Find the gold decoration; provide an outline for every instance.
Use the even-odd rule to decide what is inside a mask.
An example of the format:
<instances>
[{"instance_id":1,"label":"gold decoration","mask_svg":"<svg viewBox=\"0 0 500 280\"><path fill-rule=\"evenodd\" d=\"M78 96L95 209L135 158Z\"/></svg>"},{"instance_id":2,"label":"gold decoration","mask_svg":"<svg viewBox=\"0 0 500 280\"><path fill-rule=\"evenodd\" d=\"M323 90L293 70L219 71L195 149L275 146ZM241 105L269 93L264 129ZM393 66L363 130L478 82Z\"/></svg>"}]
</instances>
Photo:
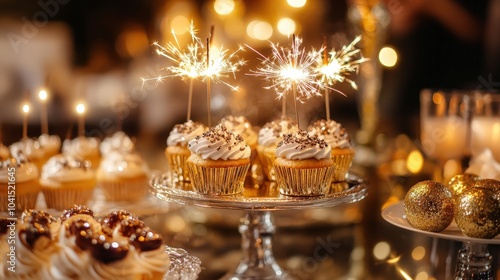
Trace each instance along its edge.
<instances>
[{"instance_id":1,"label":"gold decoration","mask_svg":"<svg viewBox=\"0 0 500 280\"><path fill-rule=\"evenodd\" d=\"M475 182L474 187L480 187L487 188L500 189L500 181L493 179L480 179Z\"/></svg>"},{"instance_id":2,"label":"gold decoration","mask_svg":"<svg viewBox=\"0 0 500 280\"><path fill-rule=\"evenodd\" d=\"M408 222L415 228L427 231L438 232L442 231L450 225L453 219L454 212L453 207L453 202L451 193L443 184L429 180L420 182L414 185L407 193L404 200L404 209Z\"/></svg>"},{"instance_id":3,"label":"gold decoration","mask_svg":"<svg viewBox=\"0 0 500 280\"><path fill-rule=\"evenodd\" d=\"M453 176L447 185L447 187L454 197L459 195L468 188L469 188L473 187L477 180L479 180L479 176L475 174L471 173L463 173L465 174L461 174Z\"/></svg>"},{"instance_id":4,"label":"gold decoration","mask_svg":"<svg viewBox=\"0 0 500 280\"><path fill-rule=\"evenodd\" d=\"M470 237L491 239L500 233L500 191L497 189L482 187L475 187L467 189L458 196L455 205L455 220L462 233Z\"/></svg>"}]
</instances>

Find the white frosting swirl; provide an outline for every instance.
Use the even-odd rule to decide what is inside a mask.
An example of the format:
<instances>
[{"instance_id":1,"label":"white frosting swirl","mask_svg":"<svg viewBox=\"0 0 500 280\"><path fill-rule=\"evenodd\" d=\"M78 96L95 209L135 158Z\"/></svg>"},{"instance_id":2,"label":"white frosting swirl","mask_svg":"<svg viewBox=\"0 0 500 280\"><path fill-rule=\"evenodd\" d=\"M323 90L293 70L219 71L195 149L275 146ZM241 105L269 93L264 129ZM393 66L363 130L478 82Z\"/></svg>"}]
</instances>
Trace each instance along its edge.
<instances>
[{"instance_id":1,"label":"white frosting swirl","mask_svg":"<svg viewBox=\"0 0 500 280\"><path fill-rule=\"evenodd\" d=\"M117 279L132 280L137 279L137 276L140 272L130 251L129 251L126 257L123 259L109 263L107 264L93 258L91 258L89 264L82 274L80 279L92 279L96 280L113 279Z\"/></svg>"},{"instance_id":2,"label":"white frosting swirl","mask_svg":"<svg viewBox=\"0 0 500 280\"><path fill-rule=\"evenodd\" d=\"M244 142L242 137L235 134L222 125L219 125L214 128L202 134L189 142L188 147L192 153L195 153L199 155L204 159L219 160L238 160L250 157L251 151L248 145Z\"/></svg>"},{"instance_id":3,"label":"white frosting swirl","mask_svg":"<svg viewBox=\"0 0 500 280\"><path fill-rule=\"evenodd\" d=\"M289 159L294 160L298 160L315 158L319 160L322 159L326 159L330 158L331 150L331 146L324 140L320 139L316 136L310 136L307 132L303 130L299 130L299 132L292 134L291 133L284 136L283 140L278 144L275 154L277 157Z\"/></svg>"},{"instance_id":4,"label":"white frosting swirl","mask_svg":"<svg viewBox=\"0 0 500 280\"><path fill-rule=\"evenodd\" d=\"M133 258L142 274L146 274L154 272L158 272L163 274L167 272L169 268L170 264L170 259L168 254L165 250L165 246L161 246L155 250L149 251L141 252L134 248L132 251Z\"/></svg>"},{"instance_id":5,"label":"white frosting swirl","mask_svg":"<svg viewBox=\"0 0 500 280\"><path fill-rule=\"evenodd\" d=\"M113 176L123 178L130 178L139 176L147 174L149 169L145 161L136 153L127 153L127 154L116 151L113 151L108 154L105 157L101 162L99 169L104 172L108 176Z\"/></svg>"},{"instance_id":6,"label":"white frosting swirl","mask_svg":"<svg viewBox=\"0 0 500 280\"><path fill-rule=\"evenodd\" d=\"M61 140L58 135L54 135L43 134L38 137L38 141L40 144L42 148L51 153L58 153L61 146Z\"/></svg>"},{"instance_id":7,"label":"white frosting swirl","mask_svg":"<svg viewBox=\"0 0 500 280\"><path fill-rule=\"evenodd\" d=\"M284 117L283 118L271 121L267 123L263 126L259 132L258 144L265 147L270 147L275 146L283 139L283 135L290 133L294 133L298 131L297 123L288 118Z\"/></svg>"},{"instance_id":8,"label":"white frosting swirl","mask_svg":"<svg viewBox=\"0 0 500 280\"><path fill-rule=\"evenodd\" d=\"M40 159L44 157L44 152L39 142L34 140L30 138L26 139L24 139L18 142L13 143L10 147L10 152L12 156L17 156L20 154L24 154L27 158L31 160L35 160Z\"/></svg>"},{"instance_id":9,"label":"white frosting swirl","mask_svg":"<svg viewBox=\"0 0 500 280\"><path fill-rule=\"evenodd\" d=\"M43 166L41 174L41 180L47 183L47 185L50 185L58 187L60 183L65 182L86 180L90 180L94 178L94 172L90 168L90 164L88 161L84 161L78 160L71 156L67 155L60 154L50 158L48 162Z\"/></svg>"},{"instance_id":10,"label":"white frosting swirl","mask_svg":"<svg viewBox=\"0 0 500 280\"><path fill-rule=\"evenodd\" d=\"M12 158L0 163L0 183L7 183L10 177L8 173L12 173L12 168L14 168L15 177L16 181L20 183L38 179L39 175L38 169L35 164L22 159L17 159Z\"/></svg>"},{"instance_id":11,"label":"white frosting swirl","mask_svg":"<svg viewBox=\"0 0 500 280\"><path fill-rule=\"evenodd\" d=\"M350 138L348 134L340 123L338 123L333 120L318 120L309 126L308 130L310 135L315 135L322 139L326 141L334 148L350 148L351 146L350 142Z\"/></svg>"},{"instance_id":12,"label":"white frosting swirl","mask_svg":"<svg viewBox=\"0 0 500 280\"><path fill-rule=\"evenodd\" d=\"M175 125L173 129L170 133L167 139L167 146L181 146L185 147L193 139L207 131L208 128L202 124L198 122L194 122L190 120L182 124Z\"/></svg>"},{"instance_id":13,"label":"white frosting swirl","mask_svg":"<svg viewBox=\"0 0 500 280\"><path fill-rule=\"evenodd\" d=\"M64 154L70 155L77 158L84 159L91 156L99 156L99 142L96 138L86 137L78 137L72 140L68 139L64 140L62 148L63 155Z\"/></svg>"},{"instance_id":14,"label":"white frosting swirl","mask_svg":"<svg viewBox=\"0 0 500 280\"><path fill-rule=\"evenodd\" d=\"M241 136L248 145L253 146L257 144L258 139L258 135L254 129L249 121L243 116L234 116L230 115L221 119L220 124L226 127L230 131Z\"/></svg>"},{"instance_id":15,"label":"white frosting swirl","mask_svg":"<svg viewBox=\"0 0 500 280\"><path fill-rule=\"evenodd\" d=\"M133 141L122 131L116 131L112 136L105 138L102 142L99 147L101 154L104 156L113 151L117 151L125 153L130 153L135 150L135 146Z\"/></svg>"}]
</instances>

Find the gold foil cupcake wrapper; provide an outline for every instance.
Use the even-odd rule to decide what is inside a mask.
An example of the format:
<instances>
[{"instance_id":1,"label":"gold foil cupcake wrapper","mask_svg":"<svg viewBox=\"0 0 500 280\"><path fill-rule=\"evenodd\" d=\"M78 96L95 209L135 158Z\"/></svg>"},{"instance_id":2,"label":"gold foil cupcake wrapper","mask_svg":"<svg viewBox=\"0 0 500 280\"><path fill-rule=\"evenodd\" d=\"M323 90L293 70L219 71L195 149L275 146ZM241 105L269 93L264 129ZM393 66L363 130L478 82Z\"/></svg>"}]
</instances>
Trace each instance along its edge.
<instances>
[{"instance_id":1,"label":"gold foil cupcake wrapper","mask_svg":"<svg viewBox=\"0 0 500 280\"><path fill-rule=\"evenodd\" d=\"M173 179L178 181L181 182L188 182L190 181L190 177L188 173L187 162L188 157L189 159L189 155L175 154L171 153L167 153L167 158L170 170L171 170L173 175Z\"/></svg>"},{"instance_id":2,"label":"gold foil cupcake wrapper","mask_svg":"<svg viewBox=\"0 0 500 280\"><path fill-rule=\"evenodd\" d=\"M334 171L334 167L312 168L305 169L284 167L275 165L274 169L276 173L276 180L281 194L292 196L316 196L325 195L329 189L331 181Z\"/></svg>"},{"instance_id":3,"label":"gold foil cupcake wrapper","mask_svg":"<svg viewBox=\"0 0 500 280\"><path fill-rule=\"evenodd\" d=\"M274 152L259 152L258 154L261 161L263 171L267 179L271 181L275 181L276 177L274 169L274 161L276 157Z\"/></svg>"},{"instance_id":4,"label":"gold foil cupcake wrapper","mask_svg":"<svg viewBox=\"0 0 500 280\"><path fill-rule=\"evenodd\" d=\"M33 193L28 193L20 195L16 195L15 200L16 205L15 208L16 211L22 211L25 209L35 209L36 203L37 198L39 194L39 192L35 192ZM0 194L0 201L2 201L0 204L0 211L7 211L8 209L8 196L3 194Z\"/></svg>"},{"instance_id":5,"label":"gold foil cupcake wrapper","mask_svg":"<svg viewBox=\"0 0 500 280\"><path fill-rule=\"evenodd\" d=\"M58 210L63 210L71 207L75 205L86 205L88 201L92 198L93 189L83 190L76 190L68 189L70 190L62 189L43 189L42 191L44 195L47 208L50 208Z\"/></svg>"},{"instance_id":6,"label":"gold foil cupcake wrapper","mask_svg":"<svg viewBox=\"0 0 500 280\"><path fill-rule=\"evenodd\" d=\"M246 175L251 164L248 164L239 166L225 167L217 168L219 167L210 167L200 166L189 162L187 163L188 171L191 176L192 187L200 194L215 195L232 195L242 193L244 188L244 183Z\"/></svg>"},{"instance_id":7,"label":"gold foil cupcake wrapper","mask_svg":"<svg viewBox=\"0 0 500 280\"><path fill-rule=\"evenodd\" d=\"M99 183L99 186L103 193L106 200L111 201L129 201L129 202L141 200L148 192L148 182L146 179L140 181L114 182L108 181Z\"/></svg>"},{"instance_id":8,"label":"gold foil cupcake wrapper","mask_svg":"<svg viewBox=\"0 0 500 280\"><path fill-rule=\"evenodd\" d=\"M331 159L333 160L335 169L332 178L332 182L338 182L345 181L346 179L346 175L352 163L353 158L355 154L349 154L333 155L332 153Z\"/></svg>"}]
</instances>

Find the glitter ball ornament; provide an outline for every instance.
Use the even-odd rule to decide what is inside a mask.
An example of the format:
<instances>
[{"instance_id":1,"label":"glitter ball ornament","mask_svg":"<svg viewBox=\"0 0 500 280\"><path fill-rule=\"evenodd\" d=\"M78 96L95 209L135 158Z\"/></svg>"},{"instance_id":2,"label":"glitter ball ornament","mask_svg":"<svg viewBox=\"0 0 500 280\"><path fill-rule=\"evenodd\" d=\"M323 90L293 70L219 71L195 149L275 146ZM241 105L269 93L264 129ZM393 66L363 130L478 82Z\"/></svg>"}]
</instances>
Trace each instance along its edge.
<instances>
[{"instance_id":1,"label":"glitter ball ornament","mask_svg":"<svg viewBox=\"0 0 500 280\"><path fill-rule=\"evenodd\" d=\"M500 190L491 188L474 187L466 190L461 194L457 198L455 206L455 220L462 233L470 237L491 239L500 233Z\"/></svg>"},{"instance_id":2,"label":"glitter ball ornament","mask_svg":"<svg viewBox=\"0 0 500 280\"><path fill-rule=\"evenodd\" d=\"M407 193L404 200L404 209L408 222L415 228L427 231L438 232L442 231L450 225L453 219L454 212L453 205L453 201L451 193L443 184L429 180L420 182L414 185Z\"/></svg>"},{"instance_id":3,"label":"glitter ball ornament","mask_svg":"<svg viewBox=\"0 0 500 280\"><path fill-rule=\"evenodd\" d=\"M488 188L499 189L500 191L500 181L493 179L480 179L482 180L477 180L474 185L474 187L479 187Z\"/></svg>"},{"instance_id":4,"label":"glitter ball ornament","mask_svg":"<svg viewBox=\"0 0 500 280\"><path fill-rule=\"evenodd\" d=\"M466 189L474 186L475 182L479 180L479 176L475 174L471 173L463 173L465 174L460 174L453 176L447 185L448 190L449 189L453 196L457 196L459 195Z\"/></svg>"}]
</instances>

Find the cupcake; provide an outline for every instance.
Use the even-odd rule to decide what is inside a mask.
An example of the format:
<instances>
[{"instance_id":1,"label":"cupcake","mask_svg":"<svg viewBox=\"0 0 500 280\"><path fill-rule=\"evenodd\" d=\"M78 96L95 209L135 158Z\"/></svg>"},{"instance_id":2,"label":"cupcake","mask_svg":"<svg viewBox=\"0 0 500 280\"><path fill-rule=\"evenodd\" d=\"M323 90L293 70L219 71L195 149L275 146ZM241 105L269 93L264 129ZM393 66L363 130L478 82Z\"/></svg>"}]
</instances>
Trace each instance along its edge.
<instances>
[{"instance_id":1,"label":"cupcake","mask_svg":"<svg viewBox=\"0 0 500 280\"><path fill-rule=\"evenodd\" d=\"M45 199L48 208L53 208L59 210L71 207L75 204L86 204L91 197L95 186L95 173L90 167L90 163L73 157L68 155L59 154L51 158L42 168L40 182Z\"/></svg>"},{"instance_id":2,"label":"cupcake","mask_svg":"<svg viewBox=\"0 0 500 280\"><path fill-rule=\"evenodd\" d=\"M32 163L28 161L22 156L15 158L10 158L0 163L0 199L3 203L0 203L0 211L7 211L9 207L18 210L31 209L35 208L37 198L40 191L39 174L37 167ZM11 203L12 201L15 205Z\"/></svg>"},{"instance_id":3,"label":"cupcake","mask_svg":"<svg viewBox=\"0 0 500 280\"><path fill-rule=\"evenodd\" d=\"M258 135L258 139L257 152L262 165L263 171L268 180L275 181L275 173L273 168L273 164L275 159L275 151L278 144L283 138L283 136L289 133L294 133L298 131L298 126L294 121L287 117L284 116L279 119L274 120L265 124L260 130Z\"/></svg>"},{"instance_id":4,"label":"cupcake","mask_svg":"<svg viewBox=\"0 0 500 280\"><path fill-rule=\"evenodd\" d=\"M135 151L135 147L134 143L131 138L126 135L123 131L117 131L111 136L107 137L100 143L99 148L101 154L104 158L108 154L114 151L125 153L131 153Z\"/></svg>"},{"instance_id":5,"label":"cupcake","mask_svg":"<svg viewBox=\"0 0 500 280\"><path fill-rule=\"evenodd\" d=\"M243 191L246 174L250 165L250 149L241 136L235 134L222 125L219 125L197 137L189 142L188 147L192 154L187 161L187 166L194 189L199 193L203 194L218 195L229 195L241 193Z\"/></svg>"},{"instance_id":6,"label":"cupcake","mask_svg":"<svg viewBox=\"0 0 500 280\"><path fill-rule=\"evenodd\" d=\"M99 146L99 142L96 138L80 136L72 140L68 139L64 140L62 148L62 153L78 159L85 160L90 162L93 169L95 169L99 166L100 160Z\"/></svg>"},{"instance_id":7,"label":"cupcake","mask_svg":"<svg viewBox=\"0 0 500 280\"><path fill-rule=\"evenodd\" d=\"M329 143L331 147L331 157L334 163L335 169L332 180L334 182L345 181L347 172L351 165L354 155L354 149L351 147L350 138L345 129L341 124L331 120L318 120L308 127L309 135L315 135Z\"/></svg>"},{"instance_id":8,"label":"cupcake","mask_svg":"<svg viewBox=\"0 0 500 280\"><path fill-rule=\"evenodd\" d=\"M45 154L45 159L47 160L51 157L60 153L61 144L61 140L58 135L53 135L43 134L38 137L38 141Z\"/></svg>"},{"instance_id":9,"label":"cupcake","mask_svg":"<svg viewBox=\"0 0 500 280\"><path fill-rule=\"evenodd\" d=\"M328 190L334 170L334 161L330 158L331 150L330 144L316 136L310 136L305 130L299 130L297 133L285 135L283 139L278 145L275 152L276 158L274 165L276 180L281 193L285 195L296 196L313 196L324 195Z\"/></svg>"},{"instance_id":10,"label":"cupcake","mask_svg":"<svg viewBox=\"0 0 500 280\"><path fill-rule=\"evenodd\" d=\"M46 160L45 156L45 152L42 148L39 142L35 140L30 138L26 138L18 142L13 143L10 147L10 154L16 158L19 154L23 154L28 160L36 165L39 170L41 169Z\"/></svg>"},{"instance_id":11,"label":"cupcake","mask_svg":"<svg viewBox=\"0 0 500 280\"><path fill-rule=\"evenodd\" d=\"M174 179L178 181L190 181L187 170L186 162L191 153L187 146L189 142L206 131L207 127L200 123L189 120L182 124L176 124L167 139L167 147L165 151L169 166Z\"/></svg>"},{"instance_id":12,"label":"cupcake","mask_svg":"<svg viewBox=\"0 0 500 280\"><path fill-rule=\"evenodd\" d=\"M141 199L148 193L148 174L149 170L147 165L143 159L136 153L123 153L116 151L109 152L102 160L96 174L97 185L101 188L106 199L110 201L136 201Z\"/></svg>"}]
</instances>

